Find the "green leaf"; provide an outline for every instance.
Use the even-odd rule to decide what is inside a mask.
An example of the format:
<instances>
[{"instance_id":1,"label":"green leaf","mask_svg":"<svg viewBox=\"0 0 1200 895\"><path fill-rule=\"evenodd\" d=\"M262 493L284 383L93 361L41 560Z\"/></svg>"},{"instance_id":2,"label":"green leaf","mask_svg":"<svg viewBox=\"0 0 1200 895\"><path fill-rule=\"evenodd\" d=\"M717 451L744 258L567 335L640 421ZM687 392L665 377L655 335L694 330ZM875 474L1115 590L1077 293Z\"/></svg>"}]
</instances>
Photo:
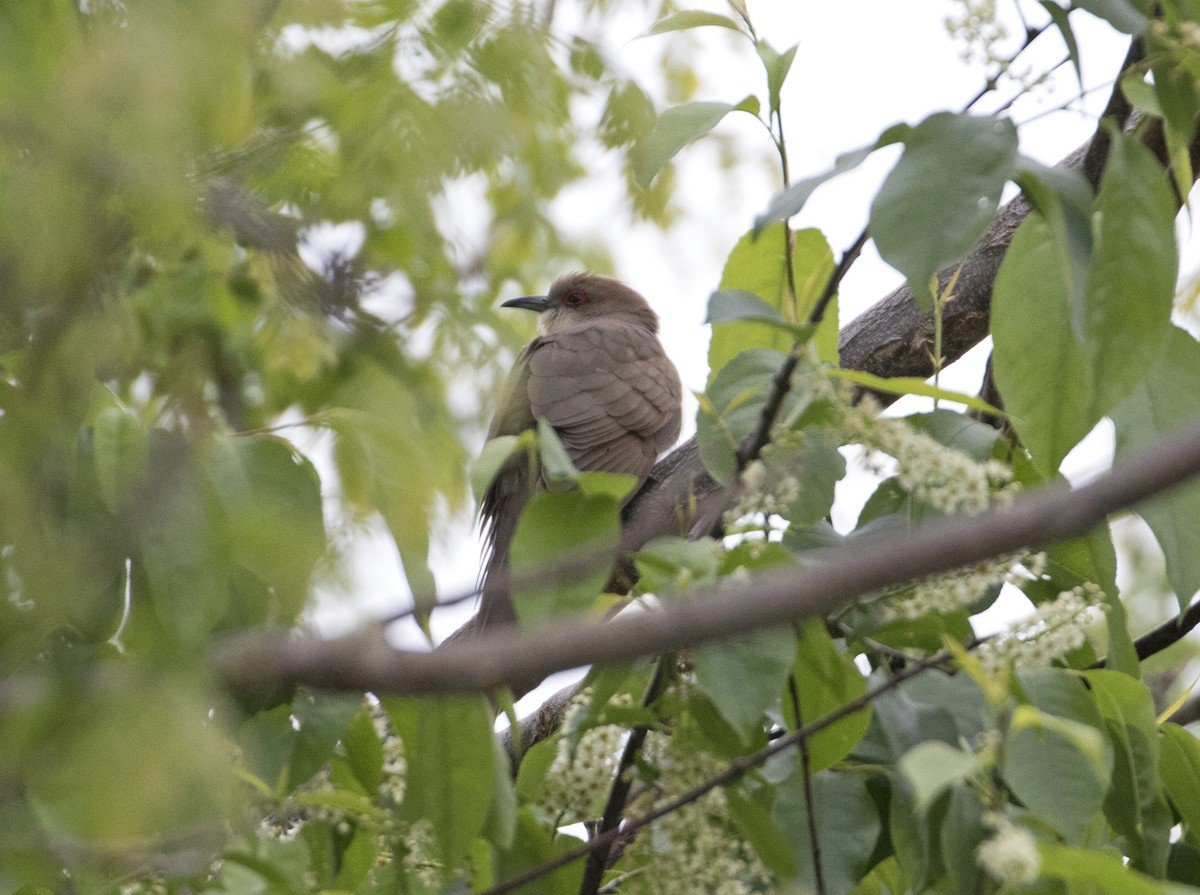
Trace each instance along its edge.
<instances>
[{"instance_id":1,"label":"green leaf","mask_svg":"<svg viewBox=\"0 0 1200 895\"><path fill-rule=\"evenodd\" d=\"M494 438L487 441L471 468L471 482L472 492L477 502L481 500L502 467L517 450L521 440L518 436L506 435Z\"/></svg>"},{"instance_id":2,"label":"green leaf","mask_svg":"<svg viewBox=\"0 0 1200 895\"><path fill-rule=\"evenodd\" d=\"M1094 416L1105 415L1134 389L1158 359L1170 322L1178 265L1175 237L1175 202L1165 173L1151 152L1139 142L1122 134L1114 134L1096 205L1099 222L1095 253L1087 282L1087 300L1082 313L1082 330L1093 383Z\"/></svg>"},{"instance_id":3,"label":"green leaf","mask_svg":"<svg viewBox=\"0 0 1200 895\"><path fill-rule=\"evenodd\" d=\"M748 232L740 238L727 258L718 290L710 301L710 321L714 324L709 349L710 384L724 365L741 352L757 348L770 348L786 353L799 338L812 335L805 323L833 271L834 264L831 250L820 231L809 229L791 233L793 277L797 295L794 304L789 291L784 240L788 235L781 224L757 234ZM813 337L823 360L836 362L836 305L832 304ZM723 319L712 317L714 309Z\"/></svg>"},{"instance_id":4,"label":"green leaf","mask_svg":"<svg viewBox=\"0 0 1200 895\"><path fill-rule=\"evenodd\" d=\"M579 473L553 428L545 419L537 420L538 448L544 474L548 482L564 482L575 481L578 477Z\"/></svg>"},{"instance_id":5,"label":"green leaf","mask_svg":"<svg viewBox=\"0 0 1200 895\"><path fill-rule=\"evenodd\" d=\"M1069 10L1065 9L1053 0L1038 0L1040 4L1050 16L1053 23L1059 32L1067 49L1068 55L1076 74L1076 78L1082 90L1082 76L1079 50L1075 35L1068 16Z\"/></svg>"},{"instance_id":6,"label":"green leaf","mask_svg":"<svg viewBox=\"0 0 1200 895\"><path fill-rule=\"evenodd\" d=\"M306 782L326 764L336 745L341 740L352 720L359 712L362 698L304 691L298 693L291 704L296 733L289 765L288 791Z\"/></svg>"},{"instance_id":7,"label":"green leaf","mask_svg":"<svg viewBox=\"0 0 1200 895\"><path fill-rule=\"evenodd\" d=\"M1043 477L1052 476L1065 456L1088 433L1100 418L1094 414L1088 362L1085 353L1072 336L1068 303L1071 292L1049 228L1041 217L1033 214L1017 229L994 284L991 323L994 345L993 358L995 379L1022 441Z\"/></svg>"},{"instance_id":8,"label":"green leaf","mask_svg":"<svg viewBox=\"0 0 1200 895\"><path fill-rule=\"evenodd\" d=\"M131 500L131 489L145 479L149 454L149 442L147 434L137 417L125 407L110 406L103 409L97 414L93 427L93 462L100 493L108 509L116 514Z\"/></svg>"},{"instance_id":9,"label":"green leaf","mask_svg":"<svg viewBox=\"0 0 1200 895\"><path fill-rule=\"evenodd\" d=\"M929 281L940 269L957 261L973 247L995 215L1002 187L1014 175L1017 152L1017 132L1011 121L943 113L934 114L912 129L904 138L905 151L871 203L869 230L882 259L904 274L920 307L930 308Z\"/></svg>"},{"instance_id":10,"label":"green leaf","mask_svg":"<svg viewBox=\"0 0 1200 895\"><path fill-rule=\"evenodd\" d=\"M812 776L813 811L826 895L847 895L870 867L870 859L880 832L880 822L877 808L860 777L823 771ZM815 891L814 867L811 843L809 817L802 773L799 766L781 785L771 814L776 825L790 843L797 871L795 882L806 891Z\"/></svg>"},{"instance_id":11,"label":"green leaf","mask_svg":"<svg viewBox=\"0 0 1200 895\"><path fill-rule=\"evenodd\" d=\"M491 810L496 778L492 723L486 700L481 697L441 697L418 700L384 697L382 704L404 744L407 770L403 814L410 821L424 820L431 824L441 861L453 867L468 852L472 841L482 830Z\"/></svg>"},{"instance_id":12,"label":"green leaf","mask_svg":"<svg viewBox=\"0 0 1200 895\"><path fill-rule=\"evenodd\" d=\"M382 781L384 753L383 744L367 711L363 709L352 719L345 732L343 739L347 762L355 778L367 793L374 793Z\"/></svg>"},{"instance_id":13,"label":"green leaf","mask_svg":"<svg viewBox=\"0 0 1200 895\"><path fill-rule=\"evenodd\" d=\"M575 491L543 491L534 495L521 516L510 550L511 569L515 576L534 576L540 570L555 566L569 556L615 553L619 539L619 504L613 497L603 494L585 494ZM610 572L607 562L591 564L576 577L529 587L513 595L518 619L527 624L560 615L581 612L589 608L603 588Z\"/></svg>"},{"instance_id":14,"label":"green leaf","mask_svg":"<svg viewBox=\"0 0 1200 895\"><path fill-rule=\"evenodd\" d=\"M730 816L739 830L753 846L763 863L773 872L785 878L795 875L795 863L788 839L772 820L770 811L751 795L743 795L737 787L731 787L724 790Z\"/></svg>"},{"instance_id":15,"label":"green leaf","mask_svg":"<svg viewBox=\"0 0 1200 895\"><path fill-rule=\"evenodd\" d=\"M702 397L697 422L697 437L700 456L710 474L720 483L724 483L736 472L735 453L741 441L754 431L760 420L762 407L770 390L772 380L787 357L776 350L755 349L741 353L724 365L710 383L707 393ZM794 407L803 405L812 398L810 390L792 387L785 403Z\"/></svg>"},{"instance_id":16,"label":"green leaf","mask_svg":"<svg viewBox=\"0 0 1200 895\"><path fill-rule=\"evenodd\" d=\"M641 189L647 189L660 171L685 146L708 133L729 113L737 109L736 105L718 102L691 102L669 108L662 113L650 133L635 144L630 153L635 181Z\"/></svg>"},{"instance_id":17,"label":"green leaf","mask_svg":"<svg viewBox=\"0 0 1200 895\"><path fill-rule=\"evenodd\" d=\"M208 458L209 477L216 492L233 559L268 585L284 601L281 622L290 622L304 606L313 569L325 552L326 540L319 478L311 462L286 441L268 435L217 442Z\"/></svg>"},{"instance_id":18,"label":"green leaf","mask_svg":"<svg viewBox=\"0 0 1200 895\"><path fill-rule=\"evenodd\" d=\"M698 10L684 10L669 15L658 21L639 37L646 37L674 31L707 26L714 26L726 28L744 34L742 27L734 20L726 16L710 12Z\"/></svg>"},{"instance_id":19,"label":"green leaf","mask_svg":"<svg viewBox=\"0 0 1200 895\"><path fill-rule=\"evenodd\" d=\"M1005 745L1003 775L1011 790L1033 814L1051 826L1069 841L1081 843L1093 819L1105 803L1113 761L1100 731L1091 726L1040 711L1032 706L1020 705L1014 712Z\"/></svg>"},{"instance_id":20,"label":"green leaf","mask_svg":"<svg viewBox=\"0 0 1200 895\"><path fill-rule=\"evenodd\" d=\"M1052 232L1064 281L1068 288L1068 306L1074 309L1083 307L1086 302L1088 272L1094 255L1095 241L1092 224L1093 189L1080 171L1047 166L1021 155L1018 159L1016 179L1026 197L1042 217ZM1082 333L1080 328L1075 332L1081 341Z\"/></svg>"},{"instance_id":21,"label":"green leaf","mask_svg":"<svg viewBox=\"0 0 1200 895\"><path fill-rule=\"evenodd\" d=\"M1161 781L1166 794L1187 825L1189 835L1194 844L1200 840L1200 742L1189 730L1172 723L1165 723L1159 727Z\"/></svg>"},{"instance_id":22,"label":"green leaf","mask_svg":"<svg viewBox=\"0 0 1200 895\"><path fill-rule=\"evenodd\" d=\"M1193 386L1200 376L1200 344L1187 332L1171 326L1158 358L1148 375L1112 413L1116 431L1116 455L1119 460L1131 457L1157 443L1166 435L1200 419L1200 393ZM1200 482L1184 483L1165 495L1137 504L1136 511L1149 525L1164 553L1167 575L1182 611L1200 588Z\"/></svg>"},{"instance_id":23,"label":"green leaf","mask_svg":"<svg viewBox=\"0 0 1200 895\"><path fill-rule=\"evenodd\" d=\"M637 477L629 474L590 471L578 473L577 485L583 494L590 495L608 496L619 502L623 502L638 484Z\"/></svg>"},{"instance_id":24,"label":"green leaf","mask_svg":"<svg viewBox=\"0 0 1200 895\"><path fill-rule=\"evenodd\" d=\"M849 655L838 649L821 621L815 619L804 622L793 674L803 723L808 724L824 718L862 696L866 692L867 682ZM816 772L832 766L849 755L862 738L872 720L871 708L867 707L836 722L808 738L811 772ZM794 729L796 724L790 699L784 699L784 716Z\"/></svg>"},{"instance_id":25,"label":"green leaf","mask_svg":"<svg viewBox=\"0 0 1200 895\"><path fill-rule=\"evenodd\" d=\"M954 783L952 787L940 831L941 854L955 892L977 892L980 871L976 856L978 847L989 835L983 824L983 807L976 792L965 783Z\"/></svg>"},{"instance_id":26,"label":"green leaf","mask_svg":"<svg viewBox=\"0 0 1200 895\"><path fill-rule=\"evenodd\" d=\"M935 740L930 740L916 745L900 758L897 767L911 785L918 811L923 814L940 795L954 784L973 776L981 769L976 756Z\"/></svg>"},{"instance_id":27,"label":"green leaf","mask_svg":"<svg viewBox=\"0 0 1200 895\"><path fill-rule=\"evenodd\" d=\"M796 635L791 629L770 629L696 648L693 652L697 685L705 692L721 714L742 737L744 742L749 743L752 733L762 727L762 716L766 708L778 700L783 692L796 655Z\"/></svg>"},{"instance_id":28,"label":"green leaf","mask_svg":"<svg viewBox=\"0 0 1200 895\"><path fill-rule=\"evenodd\" d=\"M858 166L876 150L903 140L911 130L908 125L896 125L884 132L874 143L839 155L829 170L789 185L773 197L766 210L755 219L753 232L757 235L769 224L789 219L799 213L815 190L829 180Z\"/></svg>"},{"instance_id":29,"label":"green leaf","mask_svg":"<svg viewBox=\"0 0 1200 895\"><path fill-rule=\"evenodd\" d=\"M1193 895L1197 890L1190 887L1165 883L1138 872L1123 861L1119 855L1104 851L1074 847L1040 841L1038 848L1041 856L1041 875L1076 884L1071 890L1103 892L1107 895Z\"/></svg>"},{"instance_id":30,"label":"green leaf","mask_svg":"<svg viewBox=\"0 0 1200 895\"><path fill-rule=\"evenodd\" d=\"M536 819L530 807L526 806L518 811L516 833L511 848L496 850L495 868L497 880L507 880L541 865L578 845L578 840L570 836L557 835ZM520 888L522 895L558 895L579 890L584 861L572 861L554 872L535 879Z\"/></svg>"},{"instance_id":31,"label":"green leaf","mask_svg":"<svg viewBox=\"0 0 1200 895\"><path fill-rule=\"evenodd\" d=\"M881 377L862 371L845 368L830 368L825 371L829 376L849 381L869 389L900 395L917 395L962 404L971 409L984 413L1005 417L1006 413L994 407L979 397L940 388L916 377Z\"/></svg>"},{"instance_id":32,"label":"green leaf","mask_svg":"<svg viewBox=\"0 0 1200 895\"><path fill-rule=\"evenodd\" d=\"M1117 30L1130 35L1138 34L1146 27L1147 19L1143 9L1129 0L1073 0L1071 7L1082 9L1106 21Z\"/></svg>"},{"instance_id":33,"label":"green leaf","mask_svg":"<svg viewBox=\"0 0 1200 895\"><path fill-rule=\"evenodd\" d=\"M783 84L792 66L798 45L794 45L781 53L776 51L763 39L756 42L756 49L763 64L767 76L769 100L769 107L772 114L776 113L780 107L780 95Z\"/></svg>"},{"instance_id":34,"label":"green leaf","mask_svg":"<svg viewBox=\"0 0 1200 895\"><path fill-rule=\"evenodd\" d=\"M704 538L693 541L678 537L667 536L654 539L633 556L639 573L639 590L659 593L670 590L684 581L690 585L699 586L716 581L719 565L718 553L712 540Z\"/></svg>"},{"instance_id":35,"label":"green leaf","mask_svg":"<svg viewBox=\"0 0 1200 895\"><path fill-rule=\"evenodd\" d=\"M1127 839L1126 853L1135 868L1159 877L1164 874L1169 847L1171 815L1159 788L1159 740L1153 700L1148 690L1140 681L1115 671L1087 671L1084 675L1091 687L1114 749L1115 761L1111 787L1104 808L1110 825Z\"/></svg>"}]
</instances>

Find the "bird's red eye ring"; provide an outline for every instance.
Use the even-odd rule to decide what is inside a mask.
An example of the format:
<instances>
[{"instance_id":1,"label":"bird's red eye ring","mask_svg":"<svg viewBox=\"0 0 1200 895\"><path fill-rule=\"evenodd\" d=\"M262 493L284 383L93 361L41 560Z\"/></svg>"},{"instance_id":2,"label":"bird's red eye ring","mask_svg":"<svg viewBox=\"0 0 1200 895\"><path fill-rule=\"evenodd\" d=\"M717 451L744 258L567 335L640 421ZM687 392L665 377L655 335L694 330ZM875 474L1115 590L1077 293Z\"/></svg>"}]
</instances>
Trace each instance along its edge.
<instances>
[{"instance_id":1,"label":"bird's red eye ring","mask_svg":"<svg viewBox=\"0 0 1200 895\"><path fill-rule=\"evenodd\" d=\"M563 304L569 307L579 307L589 302L589 297L583 292L579 290L573 290L566 295L563 299Z\"/></svg>"}]
</instances>

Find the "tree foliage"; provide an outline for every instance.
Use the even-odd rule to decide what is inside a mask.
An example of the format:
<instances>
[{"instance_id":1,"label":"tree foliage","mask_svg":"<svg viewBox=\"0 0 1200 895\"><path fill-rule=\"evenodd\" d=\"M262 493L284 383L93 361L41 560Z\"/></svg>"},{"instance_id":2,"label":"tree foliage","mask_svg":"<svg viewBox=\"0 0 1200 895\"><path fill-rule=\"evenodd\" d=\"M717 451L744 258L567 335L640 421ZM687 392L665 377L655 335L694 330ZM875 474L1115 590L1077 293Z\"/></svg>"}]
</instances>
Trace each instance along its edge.
<instances>
[{"instance_id":1,"label":"tree foliage","mask_svg":"<svg viewBox=\"0 0 1200 895\"><path fill-rule=\"evenodd\" d=\"M583 177L595 140L620 158L631 208L668 222L674 157L733 115L757 118L778 157L784 187L729 255L708 307L713 333L695 440L663 474L686 479L668 534L636 547L620 576L632 594L603 593L624 482L571 470L548 427L485 452L537 451L562 487L532 501L512 549L518 617L536 633L567 617L584 626L628 598L648 611L839 562L937 519L961 525L1060 481L1061 461L1105 417L1115 424L1118 465L1196 422L1200 348L1178 321L1176 218L1197 157L1200 9L1186 0L1046 3L1024 46L1056 28L1079 70L1073 22L1097 16L1135 41L1093 148L1104 163L1096 185L1074 167L1047 169L1022 155L1016 123L969 107L894 126L815 176L790 177L782 95L797 49L774 47L738 0L721 12L665 9L645 23L655 41L705 26L734 33L762 72L763 93L663 107L586 36L568 36L535 8L469 1L45 2L0 4L0 368L0 888L36 892L758 892L1180 892L1200 886L1200 742L1173 714L1144 659L1186 633L1200 579L1196 483L1136 505L1162 553L1180 620L1135 643L1126 612L1148 602L1137 576L1119 579L1109 526L862 594L829 615L695 644L688 651L595 666L544 728L498 738L496 712L512 715L512 691L464 692L452 680L388 683L389 647L369 631L338 645L359 686L345 686L311 666L252 685L258 665L230 673L228 655L280 659L319 582L337 579L339 544L372 519L391 535L423 624L433 610L429 539L468 499L468 461L482 421L448 399L451 389L492 379L519 335L491 311L502 288L536 289L567 266L607 265L605 249L561 237L550 203ZM868 238L910 284L934 382L883 379L838 366L836 288ZM972 249L991 223L1006 184L1018 184L1029 206L991 290L994 390L986 400L942 388L943 328ZM865 234L839 255L819 231L789 224L815 190L889 145L902 151L873 201ZM881 473L854 526L837 531L828 519L855 445ZM1024 593L1035 615L1000 636L981 641L972 625L1006 587ZM935 409L896 420L846 386L934 397ZM453 215L478 214L473 254L463 251ZM458 653L486 663L490 631Z\"/></svg>"}]
</instances>

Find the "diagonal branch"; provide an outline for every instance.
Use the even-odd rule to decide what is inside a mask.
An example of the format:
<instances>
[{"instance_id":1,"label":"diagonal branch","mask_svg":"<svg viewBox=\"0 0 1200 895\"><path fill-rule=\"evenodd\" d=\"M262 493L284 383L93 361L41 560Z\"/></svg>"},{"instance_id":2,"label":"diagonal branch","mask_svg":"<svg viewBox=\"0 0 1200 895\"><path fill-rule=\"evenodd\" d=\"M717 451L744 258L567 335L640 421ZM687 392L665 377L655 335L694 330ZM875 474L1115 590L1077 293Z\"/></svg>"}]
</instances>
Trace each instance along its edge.
<instances>
[{"instance_id":1,"label":"diagonal branch","mask_svg":"<svg viewBox=\"0 0 1200 895\"><path fill-rule=\"evenodd\" d=\"M521 630L499 630L428 653L394 650L379 635L327 641L254 633L224 642L212 654L213 667L235 693L269 692L286 685L308 685L319 689L402 694L487 693L494 688L589 664L609 663L678 650L834 611L860 595L990 558L1082 535L1114 513L1167 490L1200 472L1200 424L1116 465L1112 472L1077 490L1051 485L1005 508L970 518L953 517L929 522L900 537L884 537L826 551L808 565L765 573L747 584L709 588L655 612L587 625L572 617Z\"/></svg>"}]
</instances>

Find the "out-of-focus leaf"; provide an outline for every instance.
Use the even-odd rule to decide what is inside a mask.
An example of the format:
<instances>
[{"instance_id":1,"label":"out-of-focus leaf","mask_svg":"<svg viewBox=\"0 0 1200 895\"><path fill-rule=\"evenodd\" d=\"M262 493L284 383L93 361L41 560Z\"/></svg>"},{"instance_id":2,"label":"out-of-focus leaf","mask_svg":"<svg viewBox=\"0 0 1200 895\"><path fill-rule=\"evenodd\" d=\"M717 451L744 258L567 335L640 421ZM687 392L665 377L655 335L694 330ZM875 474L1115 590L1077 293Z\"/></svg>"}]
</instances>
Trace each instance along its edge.
<instances>
[{"instance_id":1,"label":"out-of-focus leaf","mask_svg":"<svg viewBox=\"0 0 1200 895\"><path fill-rule=\"evenodd\" d=\"M1160 771L1164 791L1187 825L1189 835L1194 843L1200 840L1200 742L1192 733L1176 724L1166 723L1159 727L1160 750Z\"/></svg>"},{"instance_id":2,"label":"out-of-focus leaf","mask_svg":"<svg viewBox=\"0 0 1200 895\"><path fill-rule=\"evenodd\" d=\"M1104 803L1112 770L1112 754L1106 747L1103 734L1095 728L1069 719L1044 713L1030 706L1018 706L1013 715L1005 750L1004 779L1013 792L1033 814L1054 828L1069 841L1082 842L1086 831Z\"/></svg>"},{"instance_id":3,"label":"out-of-focus leaf","mask_svg":"<svg viewBox=\"0 0 1200 895\"><path fill-rule=\"evenodd\" d=\"M515 576L535 576L538 571L553 567L571 556L588 556L614 553L618 544L620 523L618 501L606 494L586 494L575 491L541 491L532 498L523 512L510 548L511 569ZM610 573L608 563L600 561L588 565L579 575L559 581L539 583L513 594L518 618L524 623L587 610L602 589Z\"/></svg>"},{"instance_id":4,"label":"out-of-focus leaf","mask_svg":"<svg viewBox=\"0 0 1200 895\"><path fill-rule=\"evenodd\" d=\"M1069 58L1075 71L1077 80L1082 90L1082 76L1079 49L1075 35L1068 16L1069 10L1065 9L1053 0L1039 0L1039 4L1043 7L1050 16L1053 23L1060 33L1066 46Z\"/></svg>"},{"instance_id":5,"label":"out-of-focus leaf","mask_svg":"<svg viewBox=\"0 0 1200 895\"><path fill-rule=\"evenodd\" d=\"M134 414L126 408L113 406L102 409L97 415L93 429L93 460L100 493L108 509L115 513L128 504L133 496L131 489L145 479L149 454L149 441L146 431Z\"/></svg>"},{"instance_id":6,"label":"out-of-focus leaf","mask_svg":"<svg viewBox=\"0 0 1200 895\"><path fill-rule=\"evenodd\" d=\"M705 692L724 718L747 742L751 732L762 725L763 711L778 699L783 692L796 655L796 637L791 629L772 629L699 647L692 651L697 685Z\"/></svg>"},{"instance_id":7,"label":"out-of-focus leaf","mask_svg":"<svg viewBox=\"0 0 1200 895\"><path fill-rule=\"evenodd\" d=\"M480 501L498 472L517 449L521 439L517 436L499 436L488 441L473 465L471 472L471 485L476 501Z\"/></svg>"},{"instance_id":8,"label":"out-of-focus leaf","mask_svg":"<svg viewBox=\"0 0 1200 895\"><path fill-rule=\"evenodd\" d=\"M725 792L731 818L752 845L765 865L775 873L788 878L795 874L795 864L789 841L772 820L770 811L752 796L745 796L736 788L728 788Z\"/></svg>"},{"instance_id":9,"label":"out-of-focus leaf","mask_svg":"<svg viewBox=\"0 0 1200 895\"><path fill-rule=\"evenodd\" d=\"M669 108L660 115L656 124L649 134L634 145L631 154L635 181L645 190L661 170L676 154L688 144L708 133L729 113L740 108L741 104L732 104L717 102L691 102Z\"/></svg>"},{"instance_id":10,"label":"out-of-focus leaf","mask_svg":"<svg viewBox=\"0 0 1200 895\"><path fill-rule=\"evenodd\" d=\"M1119 31L1131 35L1140 33L1147 24L1147 15L1150 8L1148 4L1133 2L1129 0L1073 0L1071 5L1075 8L1083 9L1098 17L1103 19Z\"/></svg>"},{"instance_id":11,"label":"out-of-focus leaf","mask_svg":"<svg viewBox=\"0 0 1200 895\"><path fill-rule=\"evenodd\" d=\"M815 722L843 708L866 692L867 682L851 658L838 649L822 623L811 619L803 625L793 675L803 725ZM839 720L808 738L810 769L814 772L830 767L847 756L861 740L871 721L873 711L868 707ZM784 715L794 727L796 723L791 699L784 697Z\"/></svg>"},{"instance_id":12,"label":"out-of-focus leaf","mask_svg":"<svg viewBox=\"0 0 1200 895\"><path fill-rule=\"evenodd\" d=\"M1108 736L1113 746L1115 760L1112 782L1104 807L1109 823L1128 840L1127 851L1132 866L1152 875L1161 877L1165 871L1172 823L1171 814L1160 789L1159 770L1159 739L1153 700L1145 686L1130 676L1107 670L1086 671L1085 676L1095 695L1097 706L1106 724Z\"/></svg>"},{"instance_id":13,"label":"out-of-focus leaf","mask_svg":"<svg viewBox=\"0 0 1200 895\"><path fill-rule=\"evenodd\" d=\"M932 300L928 282L938 270L960 259L972 248L994 216L1004 183L1014 175L1017 152L1017 134L1011 121L943 113L934 114L909 131L904 138L905 152L876 195L871 207L869 230L882 258L905 275L919 306L928 309ZM913 232L923 233L922 238L912 239Z\"/></svg>"},{"instance_id":14,"label":"out-of-focus leaf","mask_svg":"<svg viewBox=\"0 0 1200 895\"><path fill-rule=\"evenodd\" d=\"M811 777L816 833L819 845L823 881L828 895L846 895L870 867L869 860L880 831L879 811L860 777L824 771ZM797 872L796 881L807 890L814 890L814 863L811 844L809 816L801 770L797 768L779 787L779 793L772 811L773 820L790 843Z\"/></svg>"},{"instance_id":15,"label":"out-of-focus leaf","mask_svg":"<svg viewBox=\"0 0 1200 895\"><path fill-rule=\"evenodd\" d=\"M671 14L661 19L649 28L642 36L651 36L678 30L682 30L706 26L717 26L744 33L740 25L732 19L723 15L700 10L683 10Z\"/></svg>"},{"instance_id":16,"label":"out-of-focus leaf","mask_svg":"<svg viewBox=\"0 0 1200 895\"><path fill-rule=\"evenodd\" d=\"M769 102L769 107L772 114L779 110L781 89L793 63L798 46L794 45L783 52L776 51L764 40L759 39L756 43L756 49L763 64L767 75Z\"/></svg>"},{"instance_id":17,"label":"out-of-focus leaf","mask_svg":"<svg viewBox=\"0 0 1200 895\"><path fill-rule=\"evenodd\" d=\"M421 700L390 697L383 700L383 706L404 744L407 771L403 813L412 823L421 820L430 822L440 858L452 867L465 855L488 818L495 792L495 767L494 734L486 700L481 697L443 697Z\"/></svg>"},{"instance_id":18,"label":"out-of-focus leaf","mask_svg":"<svg viewBox=\"0 0 1200 895\"><path fill-rule=\"evenodd\" d=\"M926 812L934 800L954 784L966 779L980 770L978 757L935 740L918 744L902 756L897 767L911 785L919 812Z\"/></svg>"}]
</instances>

